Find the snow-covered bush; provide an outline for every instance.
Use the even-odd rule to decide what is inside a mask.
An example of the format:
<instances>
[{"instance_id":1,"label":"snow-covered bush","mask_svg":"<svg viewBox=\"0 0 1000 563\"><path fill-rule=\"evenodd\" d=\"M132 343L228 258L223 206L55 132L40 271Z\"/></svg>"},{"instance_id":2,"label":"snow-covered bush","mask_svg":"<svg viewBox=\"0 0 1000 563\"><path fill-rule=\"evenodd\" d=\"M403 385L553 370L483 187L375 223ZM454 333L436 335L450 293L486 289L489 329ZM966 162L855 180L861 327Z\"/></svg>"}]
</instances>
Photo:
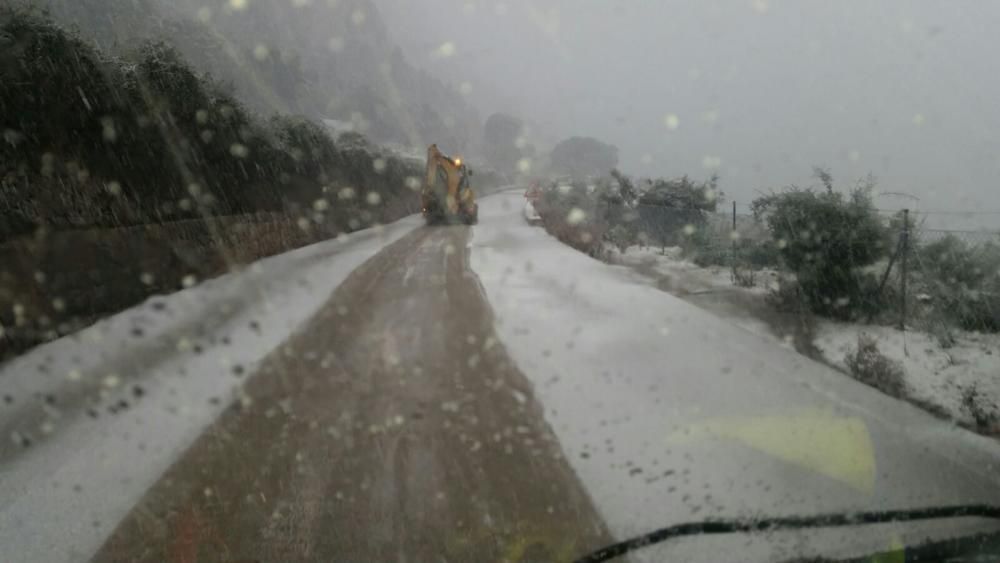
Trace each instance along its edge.
<instances>
[{"instance_id":1,"label":"snow-covered bush","mask_svg":"<svg viewBox=\"0 0 1000 563\"><path fill-rule=\"evenodd\" d=\"M640 203L648 205L659 205L679 209L695 209L706 212L715 212L724 195L718 188L718 177L714 175L704 182L696 182L685 175L680 178L647 180L641 189L642 193Z\"/></svg>"},{"instance_id":2,"label":"snow-covered bush","mask_svg":"<svg viewBox=\"0 0 1000 563\"><path fill-rule=\"evenodd\" d=\"M847 197L831 188L821 192L810 189L792 188L756 199L752 205L755 216L766 222L783 261L795 274L802 295L813 312L838 318L851 319L877 312L882 304L877 295L877 280L862 270L886 255L886 233L870 198L871 186L856 189Z\"/></svg>"},{"instance_id":3,"label":"snow-covered bush","mask_svg":"<svg viewBox=\"0 0 1000 563\"><path fill-rule=\"evenodd\" d=\"M604 236L605 240L615 246L619 251L624 252L628 247L637 243L638 239L635 232L623 225L619 224L610 228Z\"/></svg>"},{"instance_id":4,"label":"snow-covered bush","mask_svg":"<svg viewBox=\"0 0 1000 563\"><path fill-rule=\"evenodd\" d=\"M901 365L886 356L879 351L875 338L863 333L859 335L857 348L846 355L845 362L852 376L859 381L876 388L894 397L903 397L906 393L905 375Z\"/></svg>"},{"instance_id":5,"label":"snow-covered bush","mask_svg":"<svg viewBox=\"0 0 1000 563\"><path fill-rule=\"evenodd\" d=\"M954 236L950 235L942 239L922 246L918 250L916 264L920 283L929 296L931 305L936 313L966 330L1000 331L1000 246L990 243L972 246Z\"/></svg>"},{"instance_id":6,"label":"snow-covered bush","mask_svg":"<svg viewBox=\"0 0 1000 563\"><path fill-rule=\"evenodd\" d=\"M715 236L702 224L698 225L690 225L685 229L681 231L680 245L684 256L701 267L718 266L731 266L733 254L731 245L726 241Z\"/></svg>"},{"instance_id":7,"label":"snow-covered bush","mask_svg":"<svg viewBox=\"0 0 1000 563\"><path fill-rule=\"evenodd\" d=\"M600 187L580 181L557 182L544 190L541 198L534 206L542 219L542 223L548 232L565 243L591 256L601 257L604 250L603 241L605 241L610 228L606 220L606 202L599 194L608 188L606 184Z\"/></svg>"},{"instance_id":8,"label":"snow-covered bush","mask_svg":"<svg viewBox=\"0 0 1000 563\"><path fill-rule=\"evenodd\" d=\"M629 191L635 194L636 208L636 227L642 239L653 245L662 247L679 246L683 249L685 257L703 266L722 264L731 253L727 250L729 246L710 228L709 221L710 214L715 211L722 196L717 184L718 179L714 176L703 182L697 182L685 176L672 179L661 178L644 180L638 183L628 185Z\"/></svg>"},{"instance_id":9,"label":"snow-covered bush","mask_svg":"<svg viewBox=\"0 0 1000 563\"><path fill-rule=\"evenodd\" d=\"M737 267L732 267L732 278L735 286L747 288L755 287L757 282L755 272L753 269Z\"/></svg>"},{"instance_id":10,"label":"snow-covered bush","mask_svg":"<svg viewBox=\"0 0 1000 563\"><path fill-rule=\"evenodd\" d=\"M767 300L770 305L780 312L804 314L809 312L809 305L799 284L792 278L779 278L778 287L767 295Z\"/></svg>"},{"instance_id":11,"label":"snow-covered bush","mask_svg":"<svg viewBox=\"0 0 1000 563\"><path fill-rule=\"evenodd\" d=\"M975 383L962 390L962 403L963 407L975 422L978 427L982 429L988 429L996 427L1000 422L1000 413L997 405L989 400Z\"/></svg>"}]
</instances>

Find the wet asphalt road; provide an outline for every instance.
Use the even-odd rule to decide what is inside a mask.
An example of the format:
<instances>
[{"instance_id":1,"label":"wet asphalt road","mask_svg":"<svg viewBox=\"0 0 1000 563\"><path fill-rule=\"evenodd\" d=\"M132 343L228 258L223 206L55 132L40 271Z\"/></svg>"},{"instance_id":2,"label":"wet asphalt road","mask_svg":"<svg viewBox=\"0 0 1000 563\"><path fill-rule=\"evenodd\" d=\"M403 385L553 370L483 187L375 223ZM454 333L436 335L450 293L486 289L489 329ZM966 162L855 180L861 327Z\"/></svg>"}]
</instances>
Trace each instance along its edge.
<instances>
[{"instance_id":1,"label":"wet asphalt road","mask_svg":"<svg viewBox=\"0 0 1000 563\"><path fill-rule=\"evenodd\" d=\"M336 290L327 304L298 334L269 356L246 385L246 398L230 407L157 483L123 521L95 557L95 561L549 561L568 560L610 542L606 528L563 455L524 376L517 370L494 334L492 314L475 275L468 269L468 226L421 228L390 246L359 268Z\"/></svg>"}]
</instances>

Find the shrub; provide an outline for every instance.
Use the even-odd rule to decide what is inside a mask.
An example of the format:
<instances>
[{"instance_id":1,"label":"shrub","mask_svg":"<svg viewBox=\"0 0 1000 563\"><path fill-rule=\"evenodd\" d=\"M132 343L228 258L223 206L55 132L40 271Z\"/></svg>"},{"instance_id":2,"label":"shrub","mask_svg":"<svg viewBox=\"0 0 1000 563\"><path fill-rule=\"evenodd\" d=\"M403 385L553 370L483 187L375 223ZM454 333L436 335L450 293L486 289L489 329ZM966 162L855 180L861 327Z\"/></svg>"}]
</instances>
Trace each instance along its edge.
<instances>
[{"instance_id":1,"label":"shrub","mask_svg":"<svg viewBox=\"0 0 1000 563\"><path fill-rule=\"evenodd\" d=\"M894 397L903 397L906 393L906 386L904 373L900 364L888 358L879 351L876 340L867 334L861 333L858 338L857 348L852 352L846 355L845 362L852 376L859 381L876 388Z\"/></svg>"},{"instance_id":2,"label":"shrub","mask_svg":"<svg viewBox=\"0 0 1000 563\"><path fill-rule=\"evenodd\" d=\"M606 201L600 197L599 190L603 191L607 186L586 185L581 181L550 186L544 191L536 208L547 231L558 239L583 252L595 257L601 257L603 250L602 241L607 240L609 226L605 218ZM622 230L617 233L622 236Z\"/></svg>"},{"instance_id":3,"label":"shrub","mask_svg":"<svg viewBox=\"0 0 1000 563\"><path fill-rule=\"evenodd\" d=\"M876 297L877 281L860 270L886 255L886 233L871 202L870 187L855 189L848 198L831 190L821 193L808 189L793 188L757 199L752 204L754 215L765 220L783 261L795 274L804 298L815 313L848 319L877 310L881 302Z\"/></svg>"},{"instance_id":4,"label":"shrub","mask_svg":"<svg viewBox=\"0 0 1000 563\"><path fill-rule=\"evenodd\" d=\"M965 330L1000 331L1000 246L990 243L972 246L952 235L918 248L916 264L926 291L930 295L935 311Z\"/></svg>"},{"instance_id":5,"label":"shrub","mask_svg":"<svg viewBox=\"0 0 1000 563\"><path fill-rule=\"evenodd\" d=\"M801 314L809 311L809 306L799 284L793 279L781 278L779 282L777 289L768 294L767 300L772 307L781 312Z\"/></svg>"},{"instance_id":6,"label":"shrub","mask_svg":"<svg viewBox=\"0 0 1000 563\"><path fill-rule=\"evenodd\" d=\"M683 237L680 244L683 255L701 267L716 266L728 266L732 264L732 247L716 237L703 225L696 226L692 224L681 230Z\"/></svg>"},{"instance_id":7,"label":"shrub","mask_svg":"<svg viewBox=\"0 0 1000 563\"><path fill-rule=\"evenodd\" d=\"M616 247L619 251L623 252L629 247L637 244L638 239L634 230L629 229L623 225L618 224L612 227L606 232L604 239Z\"/></svg>"},{"instance_id":8,"label":"shrub","mask_svg":"<svg viewBox=\"0 0 1000 563\"><path fill-rule=\"evenodd\" d=\"M732 270L732 276L733 282L737 287L751 288L756 286L756 275L753 269L743 268L734 266Z\"/></svg>"},{"instance_id":9,"label":"shrub","mask_svg":"<svg viewBox=\"0 0 1000 563\"><path fill-rule=\"evenodd\" d=\"M779 264L780 254L775 244L771 241L761 241L741 239L734 243L731 239L712 232L705 227L697 228L681 241L681 246L686 256L700 266L719 266L732 267L748 271L759 270L763 268L774 267Z\"/></svg>"},{"instance_id":10,"label":"shrub","mask_svg":"<svg viewBox=\"0 0 1000 563\"><path fill-rule=\"evenodd\" d=\"M657 205L680 209L694 209L706 212L715 212L724 195L718 188L718 177L713 175L710 179L704 182L694 182L687 176L674 179L659 179L648 181L643 194L640 199L640 203L648 205Z\"/></svg>"},{"instance_id":11,"label":"shrub","mask_svg":"<svg viewBox=\"0 0 1000 563\"><path fill-rule=\"evenodd\" d=\"M777 245L771 240L758 241L742 239L738 242L737 249L737 257L744 263L752 268L760 269L777 267L780 263L780 251Z\"/></svg>"},{"instance_id":12,"label":"shrub","mask_svg":"<svg viewBox=\"0 0 1000 563\"><path fill-rule=\"evenodd\" d=\"M1000 421L1000 415L996 404L990 401L980 390L977 384L973 384L963 389L961 399L963 408L967 411L978 427L982 429L995 427Z\"/></svg>"},{"instance_id":13,"label":"shrub","mask_svg":"<svg viewBox=\"0 0 1000 563\"><path fill-rule=\"evenodd\" d=\"M645 180L639 188L630 184L622 191L638 195L638 206L636 210L637 228L650 244L663 247L679 245L683 247L687 256L694 261L705 264L716 264L720 258L708 227L708 214L715 210L721 195L717 187L717 178L713 177L705 182L695 182L685 176L675 179Z\"/></svg>"}]
</instances>

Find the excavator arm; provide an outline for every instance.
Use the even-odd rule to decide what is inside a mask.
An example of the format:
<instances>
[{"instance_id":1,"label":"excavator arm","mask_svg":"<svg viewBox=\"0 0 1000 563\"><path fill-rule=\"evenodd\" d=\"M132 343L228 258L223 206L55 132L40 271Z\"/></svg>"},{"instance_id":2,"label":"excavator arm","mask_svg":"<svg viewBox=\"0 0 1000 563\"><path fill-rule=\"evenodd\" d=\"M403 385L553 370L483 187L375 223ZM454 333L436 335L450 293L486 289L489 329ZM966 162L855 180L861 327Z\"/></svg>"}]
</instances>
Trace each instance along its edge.
<instances>
[{"instance_id":1,"label":"excavator arm","mask_svg":"<svg viewBox=\"0 0 1000 563\"><path fill-rule=\"evenodd\" d=\"M431 145L428 149L425 181L421 196L423 213L428 224L440 222L461 222L472 224L478 220L478 207L469 180L471 173L459 158L451 158L440 152L436 145Z\"/></svg>"}]
</instances>

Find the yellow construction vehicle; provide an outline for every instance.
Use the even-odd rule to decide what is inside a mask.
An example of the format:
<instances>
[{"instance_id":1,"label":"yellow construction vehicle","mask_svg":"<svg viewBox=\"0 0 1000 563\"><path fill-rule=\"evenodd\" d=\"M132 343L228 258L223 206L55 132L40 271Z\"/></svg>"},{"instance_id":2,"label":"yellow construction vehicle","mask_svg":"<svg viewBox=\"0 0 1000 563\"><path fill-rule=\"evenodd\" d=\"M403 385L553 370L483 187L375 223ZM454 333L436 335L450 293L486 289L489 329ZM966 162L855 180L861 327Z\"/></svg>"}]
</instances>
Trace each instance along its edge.
<instances>
[{"instance_id":1,"label":"yellow construction vehicle","mask_svg":"<svg viewBox=\"0 0 1000 563\"><path fill-rule=\"evenodd\" d=\"M474 224L478 221L478 207L469 180L473 173L459 158L451 158L441 153L436 144L432 144L427 150L427 164L425 181L421 194L422 211L428 225L444 222Z\"/></svg>"}]
</instances>

